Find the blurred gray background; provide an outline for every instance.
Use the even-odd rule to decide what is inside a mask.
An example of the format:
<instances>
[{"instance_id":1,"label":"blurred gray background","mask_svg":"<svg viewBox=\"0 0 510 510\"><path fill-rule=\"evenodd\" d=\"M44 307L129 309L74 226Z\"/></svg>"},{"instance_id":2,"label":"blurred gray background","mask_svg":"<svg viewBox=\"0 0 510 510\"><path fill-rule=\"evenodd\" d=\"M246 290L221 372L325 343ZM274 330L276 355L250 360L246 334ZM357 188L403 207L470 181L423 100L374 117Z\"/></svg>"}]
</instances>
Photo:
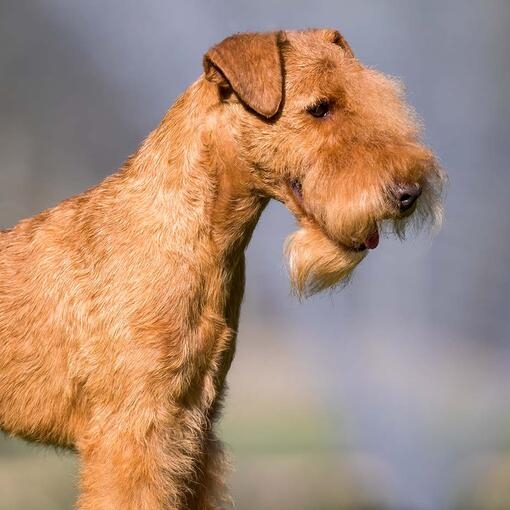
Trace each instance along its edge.
<instances>
[{"instance_id":1,"label":"blurred gray background","mask_svg":"<svg viewBox=\"0 0 510 510\"><path fill-rule=\"evenodd\" d=\"M236 460L231 485L239 510L276 510L389 509L393 510L510 509L510 215L508 210L510 142L510 1L335 1L331 0L229 1L136 1L0 0L0 227L6 227L94 184L116 169L157 123L171 103L201 72L201 56L210 46L235 31L328 26L340 29L362 62L405 80L409 98L425 121L427 139L451 176L444 229L432 240L423 236L404 244L388 239L362 263L349 287L339 293L319 296L301 303L291 297L281 252L285 237L296 225L282 205L272 203L264 214L248 250L247 292L241 322L237 356L229 377L230 390L221 431ZM0 440L0 510L71 509L77 470L75 458L5 438Z\"/></svg>"}]
</instances>

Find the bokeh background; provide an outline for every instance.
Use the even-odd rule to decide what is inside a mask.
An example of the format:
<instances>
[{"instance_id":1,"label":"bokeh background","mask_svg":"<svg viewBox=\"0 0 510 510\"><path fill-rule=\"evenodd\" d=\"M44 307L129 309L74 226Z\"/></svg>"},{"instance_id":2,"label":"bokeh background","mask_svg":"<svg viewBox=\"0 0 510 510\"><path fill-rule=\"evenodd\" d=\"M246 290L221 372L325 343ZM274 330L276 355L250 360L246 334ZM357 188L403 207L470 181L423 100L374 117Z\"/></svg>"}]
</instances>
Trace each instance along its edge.
<instances>
[{"instance_id":1,"label":"bokeh background","mask_svg":"<svg viewBox=\"0 0 510 510\"><path fill-rule=\"evenodd\" d=\"M350 286L338 293L318 296L301 303L291 297L281 253L284 238L294 227L294 220L281 204L272 203L264 214L248 250L247 291L241 320L237 356L229 376L230 392L221 429L236 461L230 484L239 510L302 510L480 510L510 510L510 219L508 195L510 191L510 1L441 1L351 0L126 1L0 0L0 227L5 227L90 186L117 168L156 124L179 93L200 74L202 54L213 44L235 31L328 26L340 29L362 61L405 80L409 98L425 121L427 142L435 149L450 176L444 229L432 240L424 236L405 243L387 239L359 268ZM6 438L0 439L0 510L71 509L78 465L72 456Z\"/></svg>"}]
</instances>

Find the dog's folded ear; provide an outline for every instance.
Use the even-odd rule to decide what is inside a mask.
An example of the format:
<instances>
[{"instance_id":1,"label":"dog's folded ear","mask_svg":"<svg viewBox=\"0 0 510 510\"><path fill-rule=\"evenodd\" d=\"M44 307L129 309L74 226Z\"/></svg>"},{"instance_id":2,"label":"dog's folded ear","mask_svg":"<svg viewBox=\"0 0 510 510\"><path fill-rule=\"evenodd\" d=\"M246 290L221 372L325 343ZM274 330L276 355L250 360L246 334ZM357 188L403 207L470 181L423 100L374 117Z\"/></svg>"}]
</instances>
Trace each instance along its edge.
<instances>
[{"instance_id":1,"label":"dog's folded ear","mask_svg":"<svg viewBox=\"0 0 510 510\"><path fill-rule=\"evenodd\" d=\"M314 30L323 39L339 46L343 49L348 57L354 57L354 53L342 34L337 30L330 28L319 28Z\"/></svg>"},{"instance_id":2,"label":"dog's folded ear","mask_svg":"<svg viewBox=\"0 0 510 510\"><path fill-rule=\"evenodd\" d=\"M327 41L337 45L341 47L344 51L346 55L350 57L355 57L352 49L343 36L337 30L333 29L312 29L313 32L317 33L318 36Z\"/></svg>"},{"instance_id":3,"label":"dog's folded ear","mask_svg":"<svg viewBox=\"0 0 510 510\"><path fill-rule=\"evenodd\" d=\"M211 48L204 56L204 69L206 79L216 83L221 87L230 87L243 103L259 114L267 118L273 117L279 110L282 101L283 89L283 74L280 47L280 43L284 37L282 32L273 32L269 33L249 33L237 34L227 38L217 45Z\"/></svg>"}]
</instances>

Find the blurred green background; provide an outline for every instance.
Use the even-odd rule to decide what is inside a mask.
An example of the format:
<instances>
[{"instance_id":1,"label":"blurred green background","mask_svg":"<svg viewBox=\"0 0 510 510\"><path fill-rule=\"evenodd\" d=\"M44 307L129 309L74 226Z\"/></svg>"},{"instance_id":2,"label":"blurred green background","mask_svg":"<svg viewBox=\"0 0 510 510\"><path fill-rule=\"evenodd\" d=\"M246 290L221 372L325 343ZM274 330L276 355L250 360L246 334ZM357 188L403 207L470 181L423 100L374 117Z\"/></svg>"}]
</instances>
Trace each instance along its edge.
<instances>
[{"instance_id":1,"label":"blurred green background","mask_svg":"<svg viewBox=\"0 0 510 510\"><path fill-rule=\"evenodd\" d=\"M279 203L268 206L248 251L247 291L221 432L235 459L230 483L237 507L244 510L497 510L510 510L510 272L510 218L507 195L510 189L510 1L335 0L223 1L129 1L3 0L0 6L0 227L5 227L86 188L116 169L156 124L179 93L200 74L202 55L210 46L235 31L328 26L340 29L362 61L405 80L409 98L425 121L425 138L438 154L451 177L444 229L432 240L422 237L402 244L388 239L365 260L346 290L300 302L290 296L281 251L284 238L295 226L291 216ZM75 495L77 464L72 455L4 438L0 439L0 510L71 509Z\"/></svg>"}]
</instances>

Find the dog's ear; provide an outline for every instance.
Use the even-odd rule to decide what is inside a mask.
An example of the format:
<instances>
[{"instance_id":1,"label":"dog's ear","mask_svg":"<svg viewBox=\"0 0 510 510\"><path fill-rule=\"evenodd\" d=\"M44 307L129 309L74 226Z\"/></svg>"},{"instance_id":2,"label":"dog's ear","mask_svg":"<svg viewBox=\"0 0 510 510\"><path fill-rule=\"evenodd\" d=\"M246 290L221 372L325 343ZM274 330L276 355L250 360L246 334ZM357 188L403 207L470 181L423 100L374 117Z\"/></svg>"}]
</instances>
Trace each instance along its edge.
<instances>
[{"instance_id":1,"label":"dog's ear","mask_svg":"<svg viewBox=\"0 0 510 510\"><path fill-rule=\"evenodd\" d=\"M350 57L354 57L354 53L353 53L352 49L345 39L337 30L331 29L315 29L314 31L322 38L329 42L330 42L339 46L343 49L346 55Z\"/></svg>"},{"instance_id":2,"label":"dog's ear","mask_svg":"<svg viewBox=\"0 0 510 510\"><path fill-rule=\"evenodd\" d=\"M231 88L244 103L259 114L267 118L273 117L278 111L282 102L283 88L283 74L280 48L280 44L284 39L283 31L270 33L242 33L231 36L209 50L204 57L204 69L206 79L218 84L220 88Z\"/></svg>"}]
</instances>

